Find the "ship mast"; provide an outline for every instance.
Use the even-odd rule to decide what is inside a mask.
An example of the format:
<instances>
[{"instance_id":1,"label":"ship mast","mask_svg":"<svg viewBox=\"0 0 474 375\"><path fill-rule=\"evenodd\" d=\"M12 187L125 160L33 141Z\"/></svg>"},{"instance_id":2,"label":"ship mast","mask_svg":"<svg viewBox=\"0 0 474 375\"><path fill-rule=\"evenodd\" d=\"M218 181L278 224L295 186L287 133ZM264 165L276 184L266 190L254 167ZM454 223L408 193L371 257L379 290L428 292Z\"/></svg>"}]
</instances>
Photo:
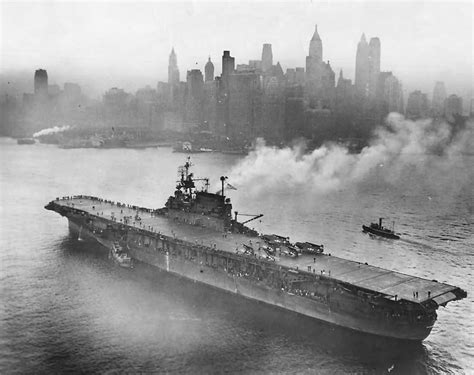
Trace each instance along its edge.
<instances>
[{"instance_id":1,"label":"ship mast","mask_svg":"<svg viewBox=\"0 0 474 375\"><path fill-rule=\"evenodd\" d=\"M189 155L185 164L179 168L178 172L180 176L178 183L177 189L182 190L185 195L189 197L192 195L193 191L192 189L195 189L194 181L204 181L204 187L205 185L204 191L207 193L210 185L209 182L209 178L193 178L193 173L190 172L190 167L193 165L190 160Z\"/></svg>"}]
</instances>

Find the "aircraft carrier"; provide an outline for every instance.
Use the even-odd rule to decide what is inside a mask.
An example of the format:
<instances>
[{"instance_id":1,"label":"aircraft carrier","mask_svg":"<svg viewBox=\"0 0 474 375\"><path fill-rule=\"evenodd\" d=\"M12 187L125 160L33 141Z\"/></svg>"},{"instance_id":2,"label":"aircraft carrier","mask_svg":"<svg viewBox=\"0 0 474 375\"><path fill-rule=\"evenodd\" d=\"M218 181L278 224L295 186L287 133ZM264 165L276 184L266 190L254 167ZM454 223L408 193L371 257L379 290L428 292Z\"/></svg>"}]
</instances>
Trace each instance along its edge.
<instances>
[{"instance_id":1,"label":"aircraft carrier","mask_svg":"<svg viewBox=\"0 0 474 375\"><path fill-rule=\"evenodd\" d=\"M288 237L273 234L262 235L247 227L246 223L263 215L256 215L241 223L237 212L233 215L230 199L225 197L225 177L220 177L222 189L219 193L208 193L209 179L203 179L203 188L198 191L193 175L190 171L191 164L189 160L179 170L180 177L173 196L169 197L165 207L157 209L145 208L84 195L57 198L46 205L46 209L55 211L68 219L71 232L80 238L94 240L111 250L118 246L134 261L144 262L161 270L235 294L295 312L346 328L400 340L422 341L429 335L437 318L436 310L449 302L465 298L468 294L458 287L381 268L364 263L340 258L324 252L324 246L308 242L292 244Z\"/></svg>"}]
</instances>

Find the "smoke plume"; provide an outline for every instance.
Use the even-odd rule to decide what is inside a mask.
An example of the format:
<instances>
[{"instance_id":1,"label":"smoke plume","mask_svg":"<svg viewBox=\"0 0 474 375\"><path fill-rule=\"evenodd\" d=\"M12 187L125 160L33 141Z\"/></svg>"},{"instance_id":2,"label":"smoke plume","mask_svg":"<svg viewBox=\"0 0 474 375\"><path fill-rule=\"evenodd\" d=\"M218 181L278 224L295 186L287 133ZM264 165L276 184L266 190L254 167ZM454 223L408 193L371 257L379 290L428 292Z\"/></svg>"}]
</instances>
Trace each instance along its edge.
<instances>
[{"instance_id":1,"label":"smoke plume","mask_svg":"<svg viewBox=\"0 0 474 375\"><path fill-rule=\"evenodd\" d=\"M386 120L386 126L376 128L372 142L358 154L351 154L346 147L335 144L326 144L310 153L306 152L304 143L284 148L267 147L263 141L259 141L256 148L230 172L229 179L236 186L245 185L246 191L254 194L291 188L323 193L365 182L373 177L386 183L395 184L401 180L405 181L415 177L426 183L432 183L442 190L452 185L460 188L468 182L472 183L472 173L466 176L465 172L459 175L459 167L468 162L465 154L474 151L474 125L471 121L465 126L457 127L444 122L436 122L432 120L411 121L398 114L391 113Z\"/></svg>"},{"instance_id":2,"label":"smoke plume","mask_svg":"<svg viewBox=\"0 0 474 375\"><path fill-rule=\"evenodd\" d=\"M38 137L46 135L48 135L56 133L63 132L71 128L71 127L67 125L65 126L60 127L56 126L50 128L44 129L43 129L33 134L33 137Z\"/></svg>"}]
</instances>

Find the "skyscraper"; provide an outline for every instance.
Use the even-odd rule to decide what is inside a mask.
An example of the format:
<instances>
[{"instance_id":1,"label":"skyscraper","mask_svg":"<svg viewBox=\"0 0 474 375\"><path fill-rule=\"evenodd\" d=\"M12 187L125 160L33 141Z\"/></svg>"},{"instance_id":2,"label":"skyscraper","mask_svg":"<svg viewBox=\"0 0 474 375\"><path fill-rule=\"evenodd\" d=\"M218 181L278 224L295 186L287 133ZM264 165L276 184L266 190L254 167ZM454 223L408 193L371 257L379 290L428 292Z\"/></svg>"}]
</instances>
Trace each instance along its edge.
<instances>
[{"instance_id":1,"label":"skyscraper","mask_svg":"<svg viewBox=\"0 0 474 375\"><path fill-rule=\"evenodd\" d=\"M202 72L198 69L194 69L187 72L187 78L185 108L185 121L189 123L198 124L202 122L202 106L204 98L204 84Z\"/></svg>"},{"instance_id":2,"label":"skyscraper","mask_svg":"<svg viewBox=\"0 0 474 375\"><path fill-rule=\"evenodd\" d=\"M214 79L214 66L212 62L211 61L210 56L205 66L205 80L206 82L215 80Z\"/></svg>"},{"instance_id":3,"label":"skyscraper","mask_svg":"<svg viewBox=\"0 0 474 375\"><path fill-rule=\"evenodd\" d=\"M364 34L363 33L357 48L356 59L355 85L357 93L361 96L367 97L368 92L369 70L368 64L369 52L369 46L367 42Z\"/></svg>"},{"instance_id":4,"label":"skyscraper","mask_svg":"<svg viewBox=\"0 0 474 375\"><path fill-rule=\"evenodd\" d=\"M435 83L435 86L433 91L432 104L433 115L436 116L441 116L445 113L444 112L446 97L446 91L444 83L439 81Z\"/></svg>"},{"instance_id":5,"label":"skyscraper","mask_svg":"<svg viewBox=\"0 0 474 375\"><path fill-rule=\"evenodd\" d=\"M323 53L322 48L322 41L318 33L317 26L316 24L315 26L315 30L312 38L310 42L309 52L309 56L319 62L322 62L322 57Z\"/></svg>"},{"instance_id":6,"label":"skyscraper","mask_svg":"<svg viewBox=\"0 0 474 375\"><path fill-rule=\"evenodd\" d=\"M174 48L172 48L172 50L169 56L168 77L168 83L173 85L179 83L179 71L177 63L177 57L175 53Z\"/></svg>"},{"instance_id":7,"label":"skyscraper","mask_svg":"<svg viewBox=\"0 0 474 375\"><path fill-rule=\"evenodd\" d=\"M388 112L396 112L403 113L402 87L401 82L391 73L384 81L384 88L383 99L387 105Z\"/></svg>"},{"instance_id":8,"label":"skyscraper","mask_svg":"<svg viewBox=\"0 0 474 375\"><path fill-rule=\"evenodd\" d=\"M312 104L316 106L330 107L334 96L335 80L335 75L328 61L326 64L322 60L322 41L318 33L317 26L316 24L315 30L309 45L309 54L306 58L306 73L305 94Z\"/></svg>"},{"instance_id":9,"label":"skyscraper","mask_svg":"<svg viewBox=\"0 0 474 375\"><path fill-rule=\"evenodd\" d=\"M47 95L48 93L48 78L47 71L43 69L39 69L35 71L34 80L34 93L37 95Z\"/></svg>"},{"instance_id":10,"label":"skyscraper","mask_svg":"<svg viewBox=\"0 0 474 375\"><path fill-rule=\"evenodd\" d=\"M227 51L223 51L222 62L222 74L221 74L223 86L224 89L228 89L230 75L235 72L235 58L230 55L230 51L225 50Z\"/></svg>"},{"instance_id":11,"label":"skyscraper","mask_svg":"<svg viewBox=\"0 0 474 375\"><path fill-rule=\"evenodd\" d=\"M368 62L368 95L370 99L375 99L376 95L376 91L380 69L381 47L379 37L375 37L370 39L369 45Z\"/></svg>"},{"instance_id":12,"label":"skyscraper","mask_svg":"<svg viewBox=\"0 0 474 375\"><path fill-rule=\"evenodd\" d=\"M235 68L235 58L231 56L230 55L230 51L223 51L222 62L222 74L223 78L228 78L229 75L234 72Z\"/></svg>"},{"instance_id":13,"label":"skyscraper","mask_svg":"<svg viewBox=\"0 0 474 375\"><path fill-rule=\"evenodd\" d=\"M265 73L271 70L273 65L272 45L270 44L263 44L262 57L262 69L263 73Z\"/></svg>"}]
</instances>

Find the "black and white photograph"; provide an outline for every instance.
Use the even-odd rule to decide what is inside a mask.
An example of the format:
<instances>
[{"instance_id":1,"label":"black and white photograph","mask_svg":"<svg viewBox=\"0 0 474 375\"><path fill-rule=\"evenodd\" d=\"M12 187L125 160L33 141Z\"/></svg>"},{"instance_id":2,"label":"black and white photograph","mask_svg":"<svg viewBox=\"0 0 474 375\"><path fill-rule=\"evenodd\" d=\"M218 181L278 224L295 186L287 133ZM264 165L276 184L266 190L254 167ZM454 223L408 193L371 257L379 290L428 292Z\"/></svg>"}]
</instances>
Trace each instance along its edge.
<instances>
[{"instance_id":1,"label":"black and white photograph","mask_svg":"<svg viewBox=\"0 0 474 375\"><path fill-rule=\"evenodd\" d=\"M61 0L0 1L0 374L474 374L474 1L396 0L287 0L77 1Z\"/></svg>"}]
</instances>

